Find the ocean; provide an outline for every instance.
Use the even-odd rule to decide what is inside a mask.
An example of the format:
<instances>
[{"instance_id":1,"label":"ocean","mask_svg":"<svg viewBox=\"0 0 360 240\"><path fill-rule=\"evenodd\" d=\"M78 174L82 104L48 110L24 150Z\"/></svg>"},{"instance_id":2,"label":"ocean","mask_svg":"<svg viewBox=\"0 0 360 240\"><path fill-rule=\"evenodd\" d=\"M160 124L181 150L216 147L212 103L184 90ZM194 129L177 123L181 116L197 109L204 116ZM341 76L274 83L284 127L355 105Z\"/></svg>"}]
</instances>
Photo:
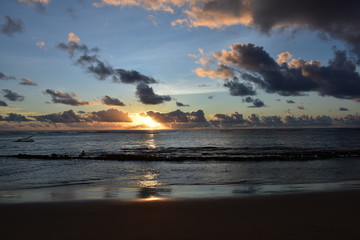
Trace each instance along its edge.
<instances>
[{"instance_id":1,"label":"ocean","mask_svg":"<svg viewBox=\"0 0 360 240\"><path fill-rule=\"evenodd\" d=\"M360 188L360 128L304 128L302 129L234 129L123 131L0 131L0 203L14 202L39 201L105 199L132 200L154 198L195 198L265 194L273 194L286 192L317 191L336 189ZM34 142L15 142L31 135Z\"/></svg>"}]
</instances>

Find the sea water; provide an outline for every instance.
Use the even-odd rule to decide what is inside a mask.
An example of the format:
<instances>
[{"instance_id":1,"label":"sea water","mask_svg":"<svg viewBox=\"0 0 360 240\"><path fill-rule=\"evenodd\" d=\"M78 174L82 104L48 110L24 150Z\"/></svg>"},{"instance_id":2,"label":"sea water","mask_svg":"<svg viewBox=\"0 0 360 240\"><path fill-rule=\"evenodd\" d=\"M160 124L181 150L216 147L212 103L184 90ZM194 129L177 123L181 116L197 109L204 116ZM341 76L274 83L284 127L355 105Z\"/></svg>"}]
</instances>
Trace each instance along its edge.
<instances>
[{"instance_id":1,"label":"sea water","mask_svg":"<svg viewBox=\"0 0 360 240\"><path fill-rule=\"evenodd\" d=\"M112 131L38 131L0 132L0 202L51 200L99 199L107 198L116 199L130 199L154 197L174 198L243 195L305 190L317 190L339 188L358 188L360 180L360 129L340 128L321 129L250 129L224 130L218 129L196 130ZM33 142L16 142L18 139L32 136Z\"/></svg>"}]
</instances>

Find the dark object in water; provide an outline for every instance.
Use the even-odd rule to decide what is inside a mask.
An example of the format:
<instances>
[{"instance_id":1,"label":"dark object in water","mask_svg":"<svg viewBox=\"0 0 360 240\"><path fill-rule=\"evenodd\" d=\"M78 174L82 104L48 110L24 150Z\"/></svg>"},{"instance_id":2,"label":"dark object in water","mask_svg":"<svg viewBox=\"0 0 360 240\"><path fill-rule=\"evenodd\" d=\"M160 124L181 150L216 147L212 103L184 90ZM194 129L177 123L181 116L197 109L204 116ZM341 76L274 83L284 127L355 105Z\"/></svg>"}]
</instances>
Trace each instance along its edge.
<instances>
[{"instance_id":1,"label":"dark object in water","mask_svg":"<svg viewBox=\"0 0 360 240\"><path fill-rule=\"evenodd\" d=\"M33 142L35 141L31 138L34 136L30 136L25 138L19 139L13 142Z\"/></svg>"}]
</instances>

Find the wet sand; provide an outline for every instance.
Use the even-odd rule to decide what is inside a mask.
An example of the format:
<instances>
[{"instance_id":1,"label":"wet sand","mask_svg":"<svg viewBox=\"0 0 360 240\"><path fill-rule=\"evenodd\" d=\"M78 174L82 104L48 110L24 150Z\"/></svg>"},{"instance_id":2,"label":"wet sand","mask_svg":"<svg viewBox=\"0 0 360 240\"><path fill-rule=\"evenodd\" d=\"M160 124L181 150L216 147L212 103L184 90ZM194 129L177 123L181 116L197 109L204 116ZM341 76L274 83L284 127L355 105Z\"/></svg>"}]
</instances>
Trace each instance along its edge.
<instances>
[{"instance_id":1,"label":"wet sand","mask_svg":"<svg viewBox=\"0 0 360 240\"><path fill-rule=\"evenodd\" d=\"M205 239L308 239L360 239L360 191L338 191L336 192L325 192L243 197L239 198L229 198L186 200L154 201L141 201L133 202L104 200L63 202L4 204L0 205L0 216L1 239L48 239L105 239Z\"/></svg>"}]
</instances>

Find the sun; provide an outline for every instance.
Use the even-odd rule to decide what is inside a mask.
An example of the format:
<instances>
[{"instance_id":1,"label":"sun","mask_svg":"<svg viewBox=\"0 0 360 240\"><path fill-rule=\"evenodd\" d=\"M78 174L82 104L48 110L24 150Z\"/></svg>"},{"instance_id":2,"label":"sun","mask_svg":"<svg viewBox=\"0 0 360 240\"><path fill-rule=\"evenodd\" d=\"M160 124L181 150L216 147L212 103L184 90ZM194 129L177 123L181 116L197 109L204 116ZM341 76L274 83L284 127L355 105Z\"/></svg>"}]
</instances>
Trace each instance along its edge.
<instances>
[{"instance_id":1,"label":"sun","mask_svg":"<svg viewBox=\"0 0 360 240\"><path fill-rule=\"evenodd\" d=\"M142 117L143 124L149 127L150 128L157 128L161 127L161 124L153 120L151 117L147 116L146 117Z\"/></svg>"},{"instance_id":2,"label":"sun","mask_svg":"<svg viewBox=\"0 0 360 240\"><path fill-rule=\"evenodd\" d=\"M148 116L144 116L140 114L134 114L132 117L133 123L138 126L141 126L141 128L148 129L163 129L164 127L163 125L155 121L150 117Z\"/></svg>"}]
</instances>

